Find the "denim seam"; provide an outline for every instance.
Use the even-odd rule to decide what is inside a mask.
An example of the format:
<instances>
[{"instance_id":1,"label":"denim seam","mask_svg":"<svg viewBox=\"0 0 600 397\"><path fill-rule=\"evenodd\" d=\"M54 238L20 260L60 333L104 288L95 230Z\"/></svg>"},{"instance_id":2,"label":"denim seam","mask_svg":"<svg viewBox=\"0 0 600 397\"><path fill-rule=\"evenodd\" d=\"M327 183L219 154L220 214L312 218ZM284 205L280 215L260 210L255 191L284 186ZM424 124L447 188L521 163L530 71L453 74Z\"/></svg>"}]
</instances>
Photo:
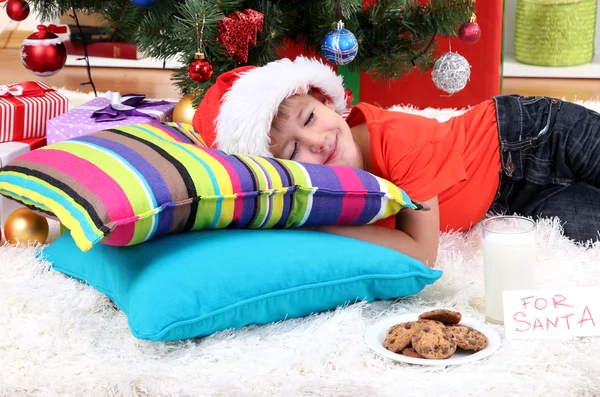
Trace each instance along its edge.
<instances>
[{"instance_id":1,"label":"denim seam","mask_svg":"<svg viewBox=\"0 0 600 397\"><path fill-rule=\"evenodd\" d=\"M549 127L551 123L552 117L552 103L548 101L546 101L549 108L548 112L548 116L546 125L542 128L542 130L537 133L536 137L532 138L531 141L531 146L534 147L538 145L534 145L534 142L541 137L548 135L551 132Z\"/></svg>"},{"instance_id":2,"label":"denim seam","mask_svg":"<svg viewBox=\"0 0 600 397\"><path fill-rule=\"evenodd\" d=\"M523 106L521 102L519 105L519 111L520 115L519 120L520 120L519 133L519 140L521 140L523 132Z\"/></svg>"},{"instance_id":3,"label":"denim seam","mask_svg":"<svg viewBox=\"0 0 600 397\"><path fill-rule=\"evenodd\" d=\"M536 148L543 144L545 144L548 140L550 136L552 131L546 131L543 135L539 136L539 135L533 138L531 138L530 142L528 142L530 147L532 148ZM544 138L545 139L540 139L540 138Z\"/></svg>"},{"instance_id":4,"label":"denim seam","mask_svg":"<svg viewBox=\"0 0 600 397\"><path fill-rule=\"evenodd\" d=\"M548 119L546 127L543 129L548 129L543 135L539 135L534 138L532 138L531 143L531 148L536 148L541 145L547 142L551 135L552 131L548 128L552 120L552 116L553 104L556 104L555 118L560 110L561 106L561 101L557 99L555 103L547 98L546 100L550 108L549 111ZM545 139L537 141L540 137L544 137Z\"/></svg>"},{"instance_id":5,"label":"denim seam","mask_svg":"<svg viewBox=\"0 0 600 397\"><path fill-rule=\"evenodd\" d=\"M557 184L563 186L570 186L576 183L576 181L572 179L566 178L561 178L553 177L555 178L551 178L551 180L553 184Z\"/></svg>"},{"instance_id":6,"label":"denim seam","mask_svg":"<svg viewBox=\"0 0 600 397\"><path fill-rule=\"evenodd\" d=\"M528 105L533 104L542 100L544 100L547 102L549 102L547 97L543 96L537 96L532 99L527 99L523 98L521 101L521 104L524 105Z\"/></svg>"},{"instance_id":7,"label":"denim seam","mask_svg":"<svg viewBox=\"0 0 600 397\"><path fill-rule=\"evenodd\" d=\"M573 181L569 179L555 178L542 178L544 179L533 177L535 176L527 176L526 180L533 183L540 185L545 185L552 184L564 186L569 186L573 184Z\"/></svg>"},{"instance_id":8,"label":"denim seam","mask_svg":"<svg viewBox=\"0 0 600 397\"><path fill-rule=\"evenodd\" d=\"M545 166L554 164L554 161L550 160L544 160L540 159L535 156L531 154L523 154L522 152L521 157L532 160L535 164L539 165L543 165Z\"/></svg>"},{"instance_id":9,"label":"denim seam","mask_svg":"<svg viewBox=\"0 0 600 397\"><path fill-rule=\"evenodd\" d=\"M503 174L504 165L503 154L504 143L501 138L502 134L501 133L501 127L499 109L498 103L495 99L495 107L497 127L499 147L499 153L501 165L501 168L499 172L499 178L498 185L495 197L490 208L491 209L496 201L500 198L501 194L501 188L503 180L504 175Z\"/></svg>"},{"instance_id":10,"label":"denim seam","mask_svg":"<svg viewBox=\"0 0 600 397\"><path fill-rule=\"evenodd\" d=\"M592 189L593 190L599 193L600 193L600 188L597 187L586 182L581 182L583 186L585 186Z\"/></svg>"},{"instance_id":11,"label":"denim seam","mask_svg":"<svg viewBox=\"0 0 600 397\"><path fill-rule=\"evenodd\" d=\"M522 150L526 148L535 148L547 142L551 134L549 128L552 118L553 103L549 98L543 97L539 97L530 101L520 101L519 134L519 141L511 143L506 142L505 149L512 151ZM549 113L547 123L543 129L534 137L524 140L522 139L523 125L523 106L530 105L540 101L543 100L549 105ZM557 114L560 109L561 105L560 101L557 101L557 108L555 114ZM498 116L498 110L497 112L497 118ZM543 140L539 138L544 138Z\"/></svg>"},{"instance_id":12,"label":"denim seam","mask_svg":"<svg viewBox=\"0 0 600 397\"><path fill-rule=\"evenodd\" d=\"M510 197L510 193L511 194L514 187L514 181L512 180L510 180L510 188L508 193L507 196ZM506 207L508 210L508 203L506 200Z\"/></svg>"},{"instance_id":13,"label":"denim seam","mask_svg":"<svg viewBox=\"0 0 600 397\"><path fill-rule=\"evenodd\" d=\"M525 149L529 147L532 147L530 142L527 140L525 141L522 141L511 143L506 142L505 146L508 151L519 151Z\"/></svg>"}]
</instances>

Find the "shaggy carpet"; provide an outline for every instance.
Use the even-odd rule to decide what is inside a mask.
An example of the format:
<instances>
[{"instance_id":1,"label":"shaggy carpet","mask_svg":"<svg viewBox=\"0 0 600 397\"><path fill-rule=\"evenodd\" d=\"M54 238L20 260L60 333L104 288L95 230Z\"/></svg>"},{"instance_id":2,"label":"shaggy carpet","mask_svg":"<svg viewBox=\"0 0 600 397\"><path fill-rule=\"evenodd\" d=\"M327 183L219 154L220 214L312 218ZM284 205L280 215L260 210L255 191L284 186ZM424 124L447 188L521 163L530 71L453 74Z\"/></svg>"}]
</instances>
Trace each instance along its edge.
<instances>
[{"instance_id":1,"label":"shaggy carpet","mask_svg":"<svg viewBox=\"0 0 600 397\"><path fill-rule=\"evenodd\" d=\"M466 234L452 233L442 235L437 266L445 272L443 278L416 296L393 301L354 304L337 310L263 326L250 326L236 331L228 330L202 339L165 343L154 343L135 339L130 333L125 316L102 294L49 268L50 264L35 258L36 248L0 247L0 396L280 396L390 396L407 395L482 396L600 396L600 338L587 337L558 340L505 340L502 326L494 326L503 338L501 348L485 360L459 366L427 367L398 363L376 356L362 341L368 327L384 317L442 307L461 311L465 317L484 320L482 259L479 227ZM536 267L536 286L540 288L600 286L600 245L585 248L574 244L562 236L560 224L555 220L538 221L539 254ZM443 119L457 113L453 110L418 110L403 108L398 110L416 112ZM74 106L90 97L67 92Z\"/></svg>"}]
</instances>

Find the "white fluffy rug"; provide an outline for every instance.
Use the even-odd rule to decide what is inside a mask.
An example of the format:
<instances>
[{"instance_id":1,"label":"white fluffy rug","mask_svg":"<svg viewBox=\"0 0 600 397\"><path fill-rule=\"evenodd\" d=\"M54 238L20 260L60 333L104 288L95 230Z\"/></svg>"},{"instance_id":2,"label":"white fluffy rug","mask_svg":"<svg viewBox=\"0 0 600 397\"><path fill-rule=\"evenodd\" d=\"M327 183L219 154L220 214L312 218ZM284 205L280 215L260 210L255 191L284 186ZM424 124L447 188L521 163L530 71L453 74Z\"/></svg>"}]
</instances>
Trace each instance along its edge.
<instances>
[{"instance_id":1,"label":"white fluffy rug","mask_svg":"<svg viewBox=\"0 0 600 397\"><path fill-rule=\"evenodd\" d=\"M91 288L48 269L49 265L35 259L35 249L0 248L0 396L178 396L396 396L409 395L483 396L600 396L600 338L580 338L568 340L503 340L500 349L487 359L471 364L445 368L424 367L397 363L375 356L363 342L364 331L372 324L386 316L443 307L459 310L467 317L483 320L483 277L479 228L467 234L447 234L442 237L438 268L444 270L444 277L417 296L393 302L360 303L330 312L265 326L252 326L236 331L225 331L203 339L176 343L153 343L134 339L129 330L125 316L114 308L106 297ZM600 286L600 245L587 249L579 247L562 237L559 223L549 220L539 222L539 255L536 271L537 287ZM430 115L446 117L454 111L429 111ZM503 337L502 327L495 327Z\"/></svg>"}]
</instances>

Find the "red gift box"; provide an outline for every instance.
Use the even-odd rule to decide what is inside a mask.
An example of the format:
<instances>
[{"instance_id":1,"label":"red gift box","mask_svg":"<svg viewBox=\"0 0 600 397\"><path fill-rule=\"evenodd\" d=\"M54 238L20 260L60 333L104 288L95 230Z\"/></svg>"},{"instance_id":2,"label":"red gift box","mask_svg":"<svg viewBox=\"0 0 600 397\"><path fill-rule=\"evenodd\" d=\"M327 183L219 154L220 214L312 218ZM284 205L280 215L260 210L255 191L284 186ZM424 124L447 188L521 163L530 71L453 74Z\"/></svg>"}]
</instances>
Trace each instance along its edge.
<instances>
[{"instance_id":1,"label":"red gift box","mask_svg":"<svg viewBox=\"0 0 600 397\"><path fill-rule=\"evenodd\" d=\"M5 166L9 161L23 154L46 145L46 137L39 137L18 141L0 143L0 168ZM17 202L2 196L0 199L0 224L3 225L6 217L16 209L23 207L23 205Z\"/></svg>"},{"instance_id":2,"label":"red gift box","mask_svg":"<svg viewBox=\"0 0 600 397\"><path fill-rule=\"evenodd\" d=\"M14 141L46 136L46 121L68 111L68 100L53 89L40 82L27 81L22 83L5 86L0 86L0 142Z\"/></svg>"},{"instance_id":3,"label":"red gift box","mask_svg":"<svg viewBox=\"0 0 600 397\"><path fill-rule=\"evenodd\" d=\"M416 71L393 82L379 82L366 73L360 73L359 91L353 93L355 98L362 102L366 102L385 108L401 104L414 106L418 108L434 107L439 108L463 108L475 105L487 99L500 94L502 67L502 46L503 4L502 0L486 0L476 2L477 23L481 26L482 35L477 43L469 45L463 43L456 37L451 38L451 50L465 57L471 66L471 77L465 88L460 92L450 95L442 91L435 86L431 77L431 71L424 73ZM294 59L297 55L304 54L312 56L317 54L307 52L301 47L285 42L289 47L279 55ZM439 44L436 53L440 56L449 50L449 38L439 37L435 38ZM363 0L363 7L370 7L377 0Z\"/></svg>"}]
</instances>

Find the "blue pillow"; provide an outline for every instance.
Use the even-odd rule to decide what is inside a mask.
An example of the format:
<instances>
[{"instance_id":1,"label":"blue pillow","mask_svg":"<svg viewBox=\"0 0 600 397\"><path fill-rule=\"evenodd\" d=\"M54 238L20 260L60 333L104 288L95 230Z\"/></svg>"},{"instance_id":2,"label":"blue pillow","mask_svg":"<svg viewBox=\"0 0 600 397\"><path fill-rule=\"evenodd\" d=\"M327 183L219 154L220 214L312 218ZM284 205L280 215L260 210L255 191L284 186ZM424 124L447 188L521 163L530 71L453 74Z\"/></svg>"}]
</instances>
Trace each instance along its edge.
<instances>
[{"instance_id":1,"label":"blue pillow","mask_svg":"<svg viewBox=\"0 0 600 397\"><path fill-rule=\"evenodd\" d=\"M229 328L238 328L251 324L265 324L327 310L358 300L390 299L415 294L442 276L442 271L430 269L415 259L383 247L353 239L324 233L299 230L241 230L228 229L195 232L170 236L129 247L99 245L84 253L77 247L70 234L64 234L42 252L53 265L54 269L87 283L106 295L127 315L130 328L135 337L155 341L176 340L204 336Z\"/></svg>"}]
</instances>

